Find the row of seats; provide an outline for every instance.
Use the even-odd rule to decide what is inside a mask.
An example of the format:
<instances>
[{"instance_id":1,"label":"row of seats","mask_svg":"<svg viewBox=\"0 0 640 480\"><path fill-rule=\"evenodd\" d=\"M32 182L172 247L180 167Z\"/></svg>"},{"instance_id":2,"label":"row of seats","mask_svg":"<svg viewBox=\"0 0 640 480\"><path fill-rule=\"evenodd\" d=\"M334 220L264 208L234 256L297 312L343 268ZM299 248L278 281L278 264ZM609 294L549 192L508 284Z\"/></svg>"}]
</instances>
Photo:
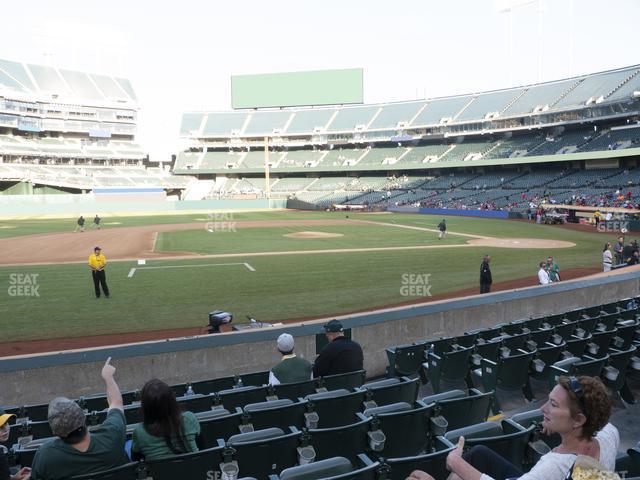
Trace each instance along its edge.
<instances>
[{"instance_id":1,"label":"row of seats","mask_svg":"<svg viewBox=\"0 0 640 480\"><path fill-rule=\"evenodd\" d=\"M559 375L582 375L601 376L604 383L628 404L635 402L626 380L627 369L640 369L640 358L634 355L640 343L640 322L636 308L625 308L630 301L626 300L618 303L573 311L542 318L523 320L469 332L461 336L424 340L387 349L388 364L387 376L404 375L411 376L419 374L424 384L430 383L435 393L441 392L445 383L465 382L469 388L479 383L487 392L498 389L521 390L527 400L533 400L530 379L546 382L552 387ZM496 395L492 409L495 414L501 411L500 403Z\"/></svg>"}]
</instances>

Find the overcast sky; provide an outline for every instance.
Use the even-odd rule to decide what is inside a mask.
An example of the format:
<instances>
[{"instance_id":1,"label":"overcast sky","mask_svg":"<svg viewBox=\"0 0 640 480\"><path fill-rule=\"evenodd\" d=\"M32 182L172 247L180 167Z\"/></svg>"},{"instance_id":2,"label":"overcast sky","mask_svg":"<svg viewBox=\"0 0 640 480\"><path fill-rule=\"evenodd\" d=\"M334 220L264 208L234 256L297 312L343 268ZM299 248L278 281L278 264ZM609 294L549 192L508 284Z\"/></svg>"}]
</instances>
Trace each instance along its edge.
<instances>
[{"instance_id":1,"label":"overcast sky","mask_svg":"<svg viewBox=\"0 0 640 480\"><path fill-rule=\"evenodd\" d=\"M372 0L345 0L157 1L32 0L20 2L4 2L2 9L2 37L0 58L121 76L131 79L140 101L139 141L154 159L165 159L179 147L177 142L181 112L189 110L230 110L230 76L234 74L358 67L364 68L364 97L366 103L403 100L481 91L567 77L640 63L637 51L640 0L517 0L522 5L509 12L504 7L510 0L407 0L400 2Z\"/></svg>"}]
</instances>

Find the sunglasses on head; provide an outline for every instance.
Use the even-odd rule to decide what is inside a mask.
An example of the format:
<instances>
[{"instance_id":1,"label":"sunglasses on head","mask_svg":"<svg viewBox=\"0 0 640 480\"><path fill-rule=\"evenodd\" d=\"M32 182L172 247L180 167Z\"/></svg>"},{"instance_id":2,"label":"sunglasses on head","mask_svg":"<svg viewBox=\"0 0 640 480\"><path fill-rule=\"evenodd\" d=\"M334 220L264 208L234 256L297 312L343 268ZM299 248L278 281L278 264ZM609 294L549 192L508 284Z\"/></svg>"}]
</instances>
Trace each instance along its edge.
<instances>
[{"instance_id":1,"label":"sunglasses on head","mask_svg":"<svg viewBox=\"0 0 640 480\"><path fill-rule=\"evenodd\" d=\"M584 401L583 390L580 381L574 376L569 377L569 387L571 391L576 397L578 400L582 411L586 416L586 410Z\"/></svg>"}]
</instances>

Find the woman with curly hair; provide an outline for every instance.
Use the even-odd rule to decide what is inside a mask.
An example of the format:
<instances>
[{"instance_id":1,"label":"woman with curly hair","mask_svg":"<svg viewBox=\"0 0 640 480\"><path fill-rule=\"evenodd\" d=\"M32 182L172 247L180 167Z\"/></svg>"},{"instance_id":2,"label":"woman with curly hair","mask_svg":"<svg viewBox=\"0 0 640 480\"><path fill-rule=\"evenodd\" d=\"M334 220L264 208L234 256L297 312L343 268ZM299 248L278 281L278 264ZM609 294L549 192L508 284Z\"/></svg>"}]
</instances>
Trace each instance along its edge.
<instances>
[{"instance_id":1,"label":"woman with curly hair","mask_svg":"<svg viewBox=\"0 0 640 480\"><path fill-rule=\"evenodd\" d=\"M198 450L195 439L200 432L200 425L195 415L191 412L181 412L179 405L171 388L163 381L156 379L152 379L145 384L141 392L141 400L142 422L134 429L132 439L132 452L134 456L141 455L147 460L162 458Z\"/></svg>"},{"instance_id":2,"label":"woman with curly hair","mask_svg":"<svg viewBox=\"0 0 640 480\"><path fill-rule=\"evenodd\" d=\"M519 466L514 465L485 446L475 446L463 455L464 438L460 437L457 448L447 456L447 468L452 472L448 480L504 480L510 478L519 478L519 480L565 480L579 454L596 459L608 471L613 471L619 442L619 431L608 422L611 412L611 401L608 391L599 378L584 376L580 377L560 377L557 384L550 393L548 400L542 407L543 418L542 427L545 434L559 433L562 442L552 451L542 456L529 472L523 473ZM409 478L413 480L429 480L432 476L420 471L414 471Z\"/></svg>"}]
</instances>

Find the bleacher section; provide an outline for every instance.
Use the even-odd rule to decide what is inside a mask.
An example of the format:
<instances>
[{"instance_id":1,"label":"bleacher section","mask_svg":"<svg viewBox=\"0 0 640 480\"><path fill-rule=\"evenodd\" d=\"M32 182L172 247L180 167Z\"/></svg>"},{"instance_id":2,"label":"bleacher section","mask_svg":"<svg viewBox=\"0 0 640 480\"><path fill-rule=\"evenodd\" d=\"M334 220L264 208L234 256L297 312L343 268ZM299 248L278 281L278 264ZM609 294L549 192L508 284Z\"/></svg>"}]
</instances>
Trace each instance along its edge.
<instances>
[{"instance_id":1,"label":"bleacher section","mask_svg":"<svg viewBox=\"0 0 640 480\"><path fill-rule=\"evenodd\" d=\"M386 379L367 379L365 370L270 386L268 371L191 381L186 371L184 381L170 386L182 410L193 412L199 420L198 451L152 461L143 459L90 478L146 478L162 480L179 476L199 477L216 467L226 471L231 465L239 478L250 476L258 480L317 478L404 480L416 468L427 472L437 480L447 479L446 458L462 435L467 446L485 445L527 473L544 453L559 445L560 438L542 431L543 414L539 408L561 375L598 377L615 398L611 421L615 426L638 395L640 360L636 352L640 344L640 314L637 307L639 299L623 298L619 301L472 330L457 336L411 339L407 344L386 347L388 364ZM31 467L36 450L53 435L47 419L47 403L28 405L2 406L12 417L8 440L4 444L11 467ZM105 393L96 393L75 399L86 412L86 422L91 428L106 420L108 403ZM140 390L122 392L127 440L141 419ZM639 451L636 447L618 454L615 469L634 476L640 472ZM622 445L634 445L638 439L634 430L618 425Z\"/></svg>"}]
</instances>

